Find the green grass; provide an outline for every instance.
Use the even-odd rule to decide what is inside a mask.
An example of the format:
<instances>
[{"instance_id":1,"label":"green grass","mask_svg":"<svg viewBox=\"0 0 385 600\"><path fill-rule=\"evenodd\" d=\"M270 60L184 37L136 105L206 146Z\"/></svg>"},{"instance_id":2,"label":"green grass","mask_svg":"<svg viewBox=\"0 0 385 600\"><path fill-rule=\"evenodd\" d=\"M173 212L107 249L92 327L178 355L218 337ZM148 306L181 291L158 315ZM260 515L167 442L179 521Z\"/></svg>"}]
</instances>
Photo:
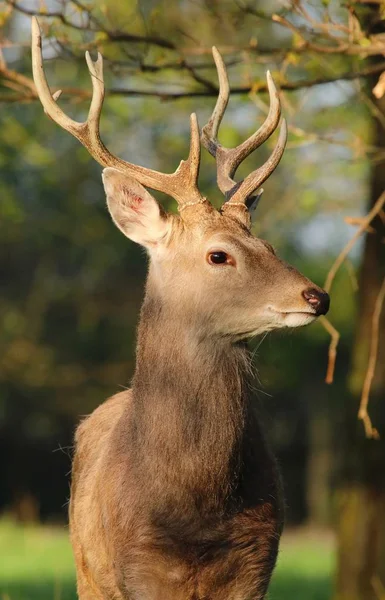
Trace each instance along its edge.
<instances>
[{"instance_id":1,"label":"green grass","mask_svg":"<svg viewBox=\"0 0 385 600\"><path fill-rule=\"evenodd\" d=\"M293 531L283 536L278 562L269 591L269 600L329 600L332 592L334 561L334 543L329 533L316 531Z\"/></svg>"},{"instance_id":2,"label":"green grass","mask_svg":"<svg viewBox=\"0 0 385 600\"><path fill-rule=\"evenodd\" d=\"M9 521L0 521L0 600L76 600L74 576L74 566L68 538L68 531L66 527L59 528L27 527L18 526Z\"/></svg>"},{"instance_id":3,"label":"green grass","mask_svg":"<svg viewBox=\"0 0 385 600\"><path fill-rule=\"evenodd\" d=\"M76 600L73 560L69 544L67 528L20 527L9 521L0 521L0 600ZM331 574L333 567L333 556L332 543L328 536L312 533L292 532L285 537L282 544L278 565L270 589L269 600L328 600L331 592Z\"/></svg>"}]
</instances>

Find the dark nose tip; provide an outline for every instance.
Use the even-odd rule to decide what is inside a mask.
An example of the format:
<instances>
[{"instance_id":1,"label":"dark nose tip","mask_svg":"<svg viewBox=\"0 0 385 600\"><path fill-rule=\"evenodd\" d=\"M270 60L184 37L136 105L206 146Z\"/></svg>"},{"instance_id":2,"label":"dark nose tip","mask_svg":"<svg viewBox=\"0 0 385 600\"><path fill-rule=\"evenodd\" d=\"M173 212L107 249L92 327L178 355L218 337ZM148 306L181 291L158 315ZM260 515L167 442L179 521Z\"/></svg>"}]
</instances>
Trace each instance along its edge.
<instances>
[{"instance_id":1,"label":"dark nose tip","mask_svg":"<svg viewBox=\"0 0 385 600\"><path fill-rule=\"evenodd\" d=\"M322 290L319 290L314 288L310 288L305 290L302 294L305 299L315 311L316 316L324 315L328 312L330 304L330 299L328 294Z\"/></svg>"}]
</instances>

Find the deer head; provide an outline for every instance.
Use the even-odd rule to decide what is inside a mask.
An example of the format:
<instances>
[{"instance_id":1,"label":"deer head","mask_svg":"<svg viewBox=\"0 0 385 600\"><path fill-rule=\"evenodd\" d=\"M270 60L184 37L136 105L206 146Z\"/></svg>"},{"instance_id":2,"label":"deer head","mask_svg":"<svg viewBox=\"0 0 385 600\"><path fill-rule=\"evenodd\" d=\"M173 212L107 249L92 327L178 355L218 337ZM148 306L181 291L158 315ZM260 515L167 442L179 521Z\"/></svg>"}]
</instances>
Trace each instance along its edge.
<instances>
[{"instance_id":1,"label":"deer head","mask_svg":"<svg viewBox=\"0 0 385 600\"><path fill-rule=\"evenodd\" d=\"M252 235L250 214L262 192L254 194L275 169L283 154L287 136L286 122L282 120L278 142L269 159L242 181L236 182L234 176L241 162L273 133L278 125L281 113L279 97L271 76L267 74L270 103L269 113L263 125L247 140L234 149L224 148L217 140L218 130L228 102L229 86L225 65L218 51L213 49L220 85L218 99L211 118L202 131L201 142L216 159L218 186L226 198L219 212L200 192L197 184L200 160L200 138L196 115L191 115L190 153L173 174L165 174L129 163L111 154L100 139L99 124L104 96L103 68L101 54L94 63L86 52L86 58L93 86L93 94L87 121L83 123L72 120L56 104L61 91L52 96L43 69L40 28L35 17L32 22L32 48L34 81L45 112L59 125L77 138L104 168L103 179L109 211L117 227L129 238L145 247L151 257L147 291L160 299L172 317L196 323L203 335L218 335L237 340L276 328L302 326L328 311L329 299L327 294L296 270L279 259L268 243ZM146 188L164 191L178 202L179 215L167 214Z\"/></svg>"}]
</instances>

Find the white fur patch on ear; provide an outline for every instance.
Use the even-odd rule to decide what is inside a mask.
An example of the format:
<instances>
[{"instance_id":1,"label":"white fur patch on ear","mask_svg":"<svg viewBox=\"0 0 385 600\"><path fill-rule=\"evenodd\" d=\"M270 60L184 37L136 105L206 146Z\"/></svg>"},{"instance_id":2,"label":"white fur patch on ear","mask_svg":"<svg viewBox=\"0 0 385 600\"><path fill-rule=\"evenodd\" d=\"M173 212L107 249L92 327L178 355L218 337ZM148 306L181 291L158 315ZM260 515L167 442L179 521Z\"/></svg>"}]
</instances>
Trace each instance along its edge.
<instances>
[{"instance_id":1,"label":"white fur patch on ear","mask_svg":"<svg viewBox=\"0 0 385 600\"><path fill-rule=\"evenodd\" d=\"M119 229L130 239L148 248L154 247L163 241L170 229L170 222L155 198L137 181L133 177L111 167L103 169L102 177L107 199L107 203L112 219Z\"/></svg>"}]
</instances>

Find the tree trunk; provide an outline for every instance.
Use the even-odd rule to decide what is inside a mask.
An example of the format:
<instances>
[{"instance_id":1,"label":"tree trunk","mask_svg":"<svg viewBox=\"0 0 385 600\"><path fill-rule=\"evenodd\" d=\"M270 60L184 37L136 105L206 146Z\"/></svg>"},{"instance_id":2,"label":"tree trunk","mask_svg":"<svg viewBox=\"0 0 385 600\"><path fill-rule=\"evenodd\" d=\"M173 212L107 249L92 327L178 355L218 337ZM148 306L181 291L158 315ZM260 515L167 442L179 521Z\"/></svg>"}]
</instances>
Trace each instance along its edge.
<instances>
[{"instance_id":1,"label":"tree trunk","mask_svg":"<svg viewBox=\"0 0 385 600\"><path fill-rule=\"evenodd\" d=\"M346 416L342 432L343 438L342 484L337 494L337 516L338 550L335 600L382 600L385 596L385 310L382 311L380 322L378 359L370 396L369 410L374 426L380 431L381 441L366 439L362 423L357 421L356 417L368 361L373 310L385 273L385 218L383 213L371 223L376 232L366 235L360 279L359 303L349 383L350 398L345 403ZM378 117L373 117L373 136L380 158L372 167L369 210L385 189L385 97L376 102Z\"/></svg>"},{"instance_id":2,"label":"tree trunk","mask_svg":"<svg viewBox=\"0 0 385 600\"><path fill-rule=\"evenodd\" d=\"M309 420L309 447L306 474L306 493L307 515L307 524L311 526L320 527L330 526L331 501L330 486L330 475L333 463L332 448L332 438L330 418L329 414L319 414L319 411L314 411Z\"/></svg>"}]
</instances>

